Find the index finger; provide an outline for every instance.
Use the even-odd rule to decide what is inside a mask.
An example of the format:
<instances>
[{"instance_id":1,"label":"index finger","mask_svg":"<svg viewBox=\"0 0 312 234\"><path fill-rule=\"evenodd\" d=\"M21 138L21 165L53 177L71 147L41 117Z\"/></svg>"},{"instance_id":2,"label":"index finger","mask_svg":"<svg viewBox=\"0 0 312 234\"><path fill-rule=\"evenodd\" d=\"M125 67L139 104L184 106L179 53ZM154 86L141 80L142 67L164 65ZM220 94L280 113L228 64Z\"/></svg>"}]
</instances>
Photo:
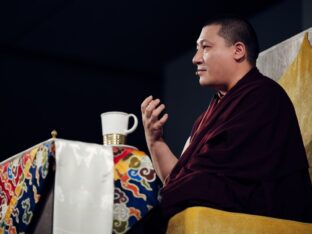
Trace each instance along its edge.
<instances>
[{"instance_id":1,"label":"index finger","mask_svg":"<svg viewBox=\"0 0 312 234\"><path fill-rule=\"evenodd\" d=\"M146 108L151 101L153 100L153 96L151 95L145 99L142 103L141 105L141 109L142 113L144 113Z\"/></svg>"}]
</instances>

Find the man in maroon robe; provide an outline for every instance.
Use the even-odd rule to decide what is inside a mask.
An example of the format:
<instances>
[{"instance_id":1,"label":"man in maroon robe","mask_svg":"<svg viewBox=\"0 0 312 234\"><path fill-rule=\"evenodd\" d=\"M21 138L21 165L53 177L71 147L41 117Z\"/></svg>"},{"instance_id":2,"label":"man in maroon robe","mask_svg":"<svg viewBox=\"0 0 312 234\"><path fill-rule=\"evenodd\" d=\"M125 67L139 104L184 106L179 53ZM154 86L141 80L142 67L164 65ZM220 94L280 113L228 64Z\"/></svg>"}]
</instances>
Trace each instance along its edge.
<instances>
[{"instance_id":1,"label":"man in maroon robe","mask_svg":"<svg viewBox=\"0 0 312 234\"><path fill-rule=\"evenodd\" d=\"M142 116L147 144L156 170L163 183L161 207L163 214L167 219L186 208L192 206L205 206L229 211L295 220L306 222L312 222L312 187L308 172L308 163L296 115L292 104L286 93L277 83L261 74L255 66L258 55L258 42L254 31L247 21L235 18L216 19L203 27L197 43L197 51L192 61L197 67L197 73L200 85L214 87L217 91L208 108L196 121L181 157L177 159L170 150L163 138L163 127L168 118L167 113L158 119L165 106L151 96L145 99L141 106Z\"/></svg>"}]
</instances>

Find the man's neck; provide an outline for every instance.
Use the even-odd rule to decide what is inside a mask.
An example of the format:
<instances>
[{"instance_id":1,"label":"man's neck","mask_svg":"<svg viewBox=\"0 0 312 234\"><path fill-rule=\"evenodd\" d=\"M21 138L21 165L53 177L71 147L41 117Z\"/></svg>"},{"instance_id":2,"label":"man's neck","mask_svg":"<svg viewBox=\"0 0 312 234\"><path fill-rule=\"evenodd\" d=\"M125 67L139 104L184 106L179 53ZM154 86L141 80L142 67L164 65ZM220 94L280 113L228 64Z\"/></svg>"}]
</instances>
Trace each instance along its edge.
<instances>
[{"instance_id":1,"label":"man's neck","mask_svg":"<svg viewBox=\"0 0 312 234\"><path fill-rule=\"evenodd\" d=\"M219 90L223 92L227 92L235 86L239 80L240 80L255 66L248 64L250 63L246 63L244 64L240 64L240 66L238 66L229 83L225 88L225 90Z\"/></svg>"}]
</instances>

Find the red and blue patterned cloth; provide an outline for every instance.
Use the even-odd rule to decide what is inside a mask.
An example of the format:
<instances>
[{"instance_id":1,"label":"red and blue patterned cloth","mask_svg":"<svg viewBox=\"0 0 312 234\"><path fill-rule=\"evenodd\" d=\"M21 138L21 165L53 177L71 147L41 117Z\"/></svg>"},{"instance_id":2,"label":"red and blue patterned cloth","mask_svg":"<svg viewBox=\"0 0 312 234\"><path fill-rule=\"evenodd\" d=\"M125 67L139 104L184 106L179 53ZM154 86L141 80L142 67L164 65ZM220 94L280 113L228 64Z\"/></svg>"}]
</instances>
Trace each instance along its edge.
<instances>
[{"instance_id":1,"label":"red and blue patterned cloth","mask_svg":"<svg viewBox=\"0 0 312 234\"><path fill-rule=\"evenodd\" d=\"M0 201L1 205L0 210L0 233L2 234L29 233L29 228L33 217L38 209L37 205L42 196L44 196L43 192L46 186L45 181L48 175L50 162L50 158L54 155L55 150L54 147L54 143L50 141L23 153L19 154L0 164Z\"/></svg>"},{"instance_id":2,"label":"red and blue patterned cloth","mask_svg":"<svg viewBox=\"0 0 312 234\"><path fill-rule=\"evenodd\" d=\"M113 147L114 161L115 166L114 171L115 190L114 197L114 210L113 233L124 233L129 230L132 226L148 213L149 209L150 210L158 204L158 194L160 183L156 175L156 173L152 165L150 158L143 152L130 147Z\"/></svg>"}]
</instances>

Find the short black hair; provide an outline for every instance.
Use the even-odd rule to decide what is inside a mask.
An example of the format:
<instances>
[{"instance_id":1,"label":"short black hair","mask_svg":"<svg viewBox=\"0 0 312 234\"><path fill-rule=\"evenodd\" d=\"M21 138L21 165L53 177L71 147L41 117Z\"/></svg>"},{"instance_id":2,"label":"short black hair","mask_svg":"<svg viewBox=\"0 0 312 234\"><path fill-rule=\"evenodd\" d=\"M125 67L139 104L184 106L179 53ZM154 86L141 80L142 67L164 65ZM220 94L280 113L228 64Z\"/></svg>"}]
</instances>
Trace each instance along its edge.
<instances>
[{"instance_id":1,"label":"short black hair","mask_svg":"<svg viewBox=\"0 0 312 234\"><path fill-rule=\"evenodd\" d=\"M247 52L247 60L251 63L249 64L255 65L258 57L259 51L259 46L257 36L255 31L251 24L245 19L238 17L222 17L218 18L214 18L206 22L205 26L214 25L220 25L221 27L218 33L218 35L222 37L231 45L235 44L237 42L241 42L245 45Z\"/></svg>"}]
</instances>

